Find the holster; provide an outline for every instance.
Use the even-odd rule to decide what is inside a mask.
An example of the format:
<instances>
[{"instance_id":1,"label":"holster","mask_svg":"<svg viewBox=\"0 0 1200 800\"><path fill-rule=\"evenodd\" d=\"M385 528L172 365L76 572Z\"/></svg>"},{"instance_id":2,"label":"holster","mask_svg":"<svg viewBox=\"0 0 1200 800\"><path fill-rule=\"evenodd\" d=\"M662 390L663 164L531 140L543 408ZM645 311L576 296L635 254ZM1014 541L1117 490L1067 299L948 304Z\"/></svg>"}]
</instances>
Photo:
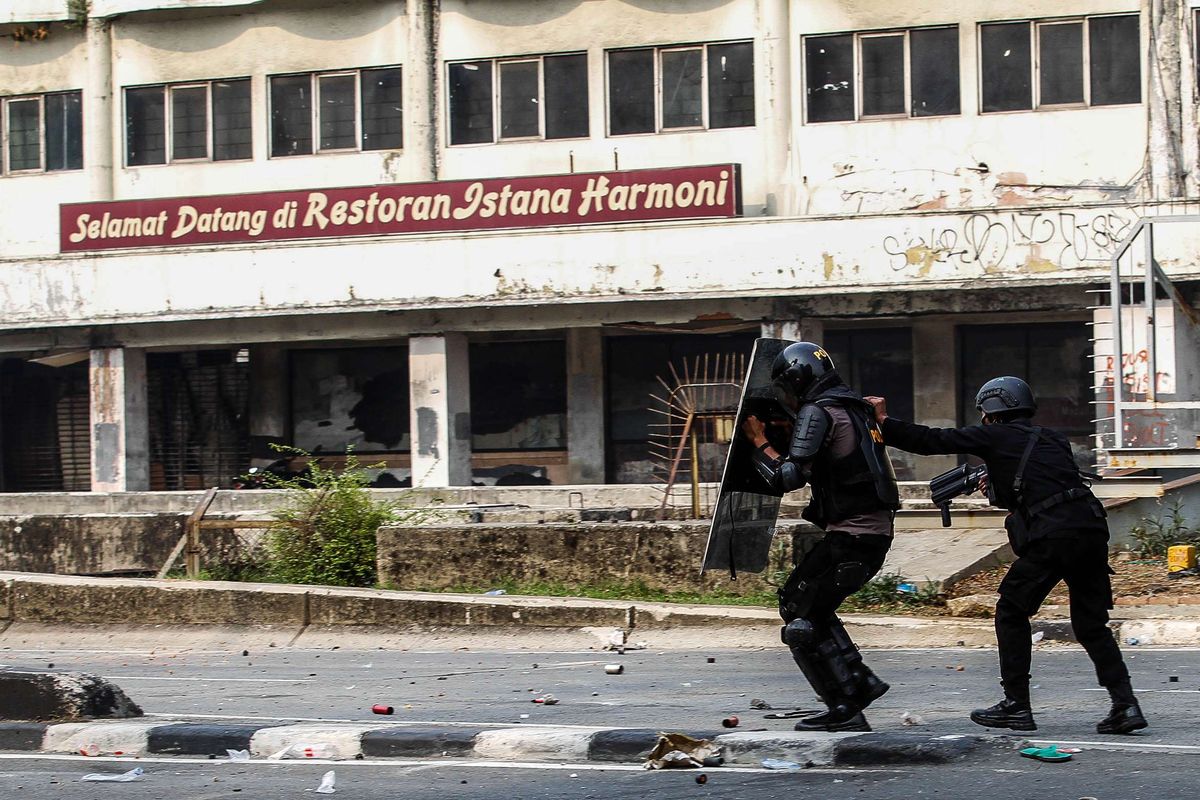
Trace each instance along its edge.
<instances>
[{"instance_id":1,"label":"holster","mask_svg":"<svg viewBox=\"0 0 1200 800\"><path fill-rule=\"evenodd\" d=\"M1018 511L1009 511L1004 523L1009 543L1015 555L1019 556L1023 555L1029 543L1029 529L1023 515Z\"/></svg>"}]
</instances>

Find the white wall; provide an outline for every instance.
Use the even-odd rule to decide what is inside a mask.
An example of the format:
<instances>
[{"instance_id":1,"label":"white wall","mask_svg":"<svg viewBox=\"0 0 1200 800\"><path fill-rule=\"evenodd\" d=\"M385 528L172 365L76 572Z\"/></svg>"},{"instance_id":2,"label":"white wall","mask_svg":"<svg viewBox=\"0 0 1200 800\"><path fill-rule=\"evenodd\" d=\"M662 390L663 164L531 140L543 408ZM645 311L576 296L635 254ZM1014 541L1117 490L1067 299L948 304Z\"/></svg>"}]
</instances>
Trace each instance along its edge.
<instances>
[{"instance_id":1,"label":"white wall","mask_svg":"<svg viewBox=\"0 0 1200 800\"><path fill-rule=\"evenodd\" d=\"M796 196L793 212L807 214L1062 202L1073 203L1119 198L1121 194L1088 187L1082 184L1132 184L1143 164L1147 129L1146 90L1140 105L980 114L978 27L979 22L1139 11L1139 0L1063 0L1035 5L1022 0L963 0L959 2L896 2L892 0L792 0L793 32L797 36L957 24L959 28L961 115L935 118L874 120L809 124L803 122L802 91L794 92L793 134L799 148L792 175ZM1142 18L1143 84L1149 28ZM803 69L801 49L794 60L797 74ZM985 174L976 169L981 162L989 167Z\"/></svg>"}]
</instances>

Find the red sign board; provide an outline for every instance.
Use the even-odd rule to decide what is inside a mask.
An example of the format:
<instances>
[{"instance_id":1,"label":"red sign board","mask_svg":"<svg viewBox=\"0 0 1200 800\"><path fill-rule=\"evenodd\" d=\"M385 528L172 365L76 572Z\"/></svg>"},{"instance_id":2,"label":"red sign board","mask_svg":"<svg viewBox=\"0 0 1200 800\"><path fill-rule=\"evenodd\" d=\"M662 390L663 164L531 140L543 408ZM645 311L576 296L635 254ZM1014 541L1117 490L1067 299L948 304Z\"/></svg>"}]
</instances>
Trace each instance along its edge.
<instances>
[{"instance_id":1,"label":"red sign board","mask_svg":"<svg viewBox=\"0 0 1200 800\"><path fill-rule=\"evenodd\" d=\"M407 184L176 198L68 204L60 205L60 246L62 251L88 251L140 247L171 246L534 227L739 216L741 212L740 172L738 165L725 165Z\"/></svg>"}]
</instances>

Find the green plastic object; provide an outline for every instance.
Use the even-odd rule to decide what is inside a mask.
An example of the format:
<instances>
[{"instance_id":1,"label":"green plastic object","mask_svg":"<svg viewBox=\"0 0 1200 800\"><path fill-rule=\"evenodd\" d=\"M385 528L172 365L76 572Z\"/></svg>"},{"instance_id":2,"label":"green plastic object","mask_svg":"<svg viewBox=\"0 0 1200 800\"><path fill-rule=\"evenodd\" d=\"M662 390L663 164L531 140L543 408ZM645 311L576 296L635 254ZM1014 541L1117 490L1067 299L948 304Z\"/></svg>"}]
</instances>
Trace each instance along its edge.
<instances>
[{"instance_id":1,"label":"green plastic object","mask_svg":"<svg viewBox=\"0 0 1200 800\"><path fill-rule=\"evenodd\" d=\"M1020 751L1021 756L1045 762L1058 762L1067 761L1072 758L1072 754L1059 751L1057 745L1051 745L1043 748L1033 747L1025 748Z\"/></svg>"}]
</instances>

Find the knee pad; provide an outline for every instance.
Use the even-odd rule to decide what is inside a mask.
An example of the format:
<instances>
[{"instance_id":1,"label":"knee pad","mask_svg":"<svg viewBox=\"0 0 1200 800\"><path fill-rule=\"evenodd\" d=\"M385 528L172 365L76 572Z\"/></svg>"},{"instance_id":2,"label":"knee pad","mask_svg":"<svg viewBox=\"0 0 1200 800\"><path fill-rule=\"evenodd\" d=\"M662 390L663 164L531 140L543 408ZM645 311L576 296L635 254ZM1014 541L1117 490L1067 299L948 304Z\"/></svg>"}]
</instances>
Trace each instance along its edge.
<instances>
[{"instance_id":1,"label":"knee pad","mask_svg":"<svg viewBox=\"0 0 1200 800\"><path fill-rule=\"evenodd\" d=\"M791 621L782 628L782 641L789 647L812 651L816 643L815 628L809 620L799 618Z\"/></svg>"}]
</instances>

